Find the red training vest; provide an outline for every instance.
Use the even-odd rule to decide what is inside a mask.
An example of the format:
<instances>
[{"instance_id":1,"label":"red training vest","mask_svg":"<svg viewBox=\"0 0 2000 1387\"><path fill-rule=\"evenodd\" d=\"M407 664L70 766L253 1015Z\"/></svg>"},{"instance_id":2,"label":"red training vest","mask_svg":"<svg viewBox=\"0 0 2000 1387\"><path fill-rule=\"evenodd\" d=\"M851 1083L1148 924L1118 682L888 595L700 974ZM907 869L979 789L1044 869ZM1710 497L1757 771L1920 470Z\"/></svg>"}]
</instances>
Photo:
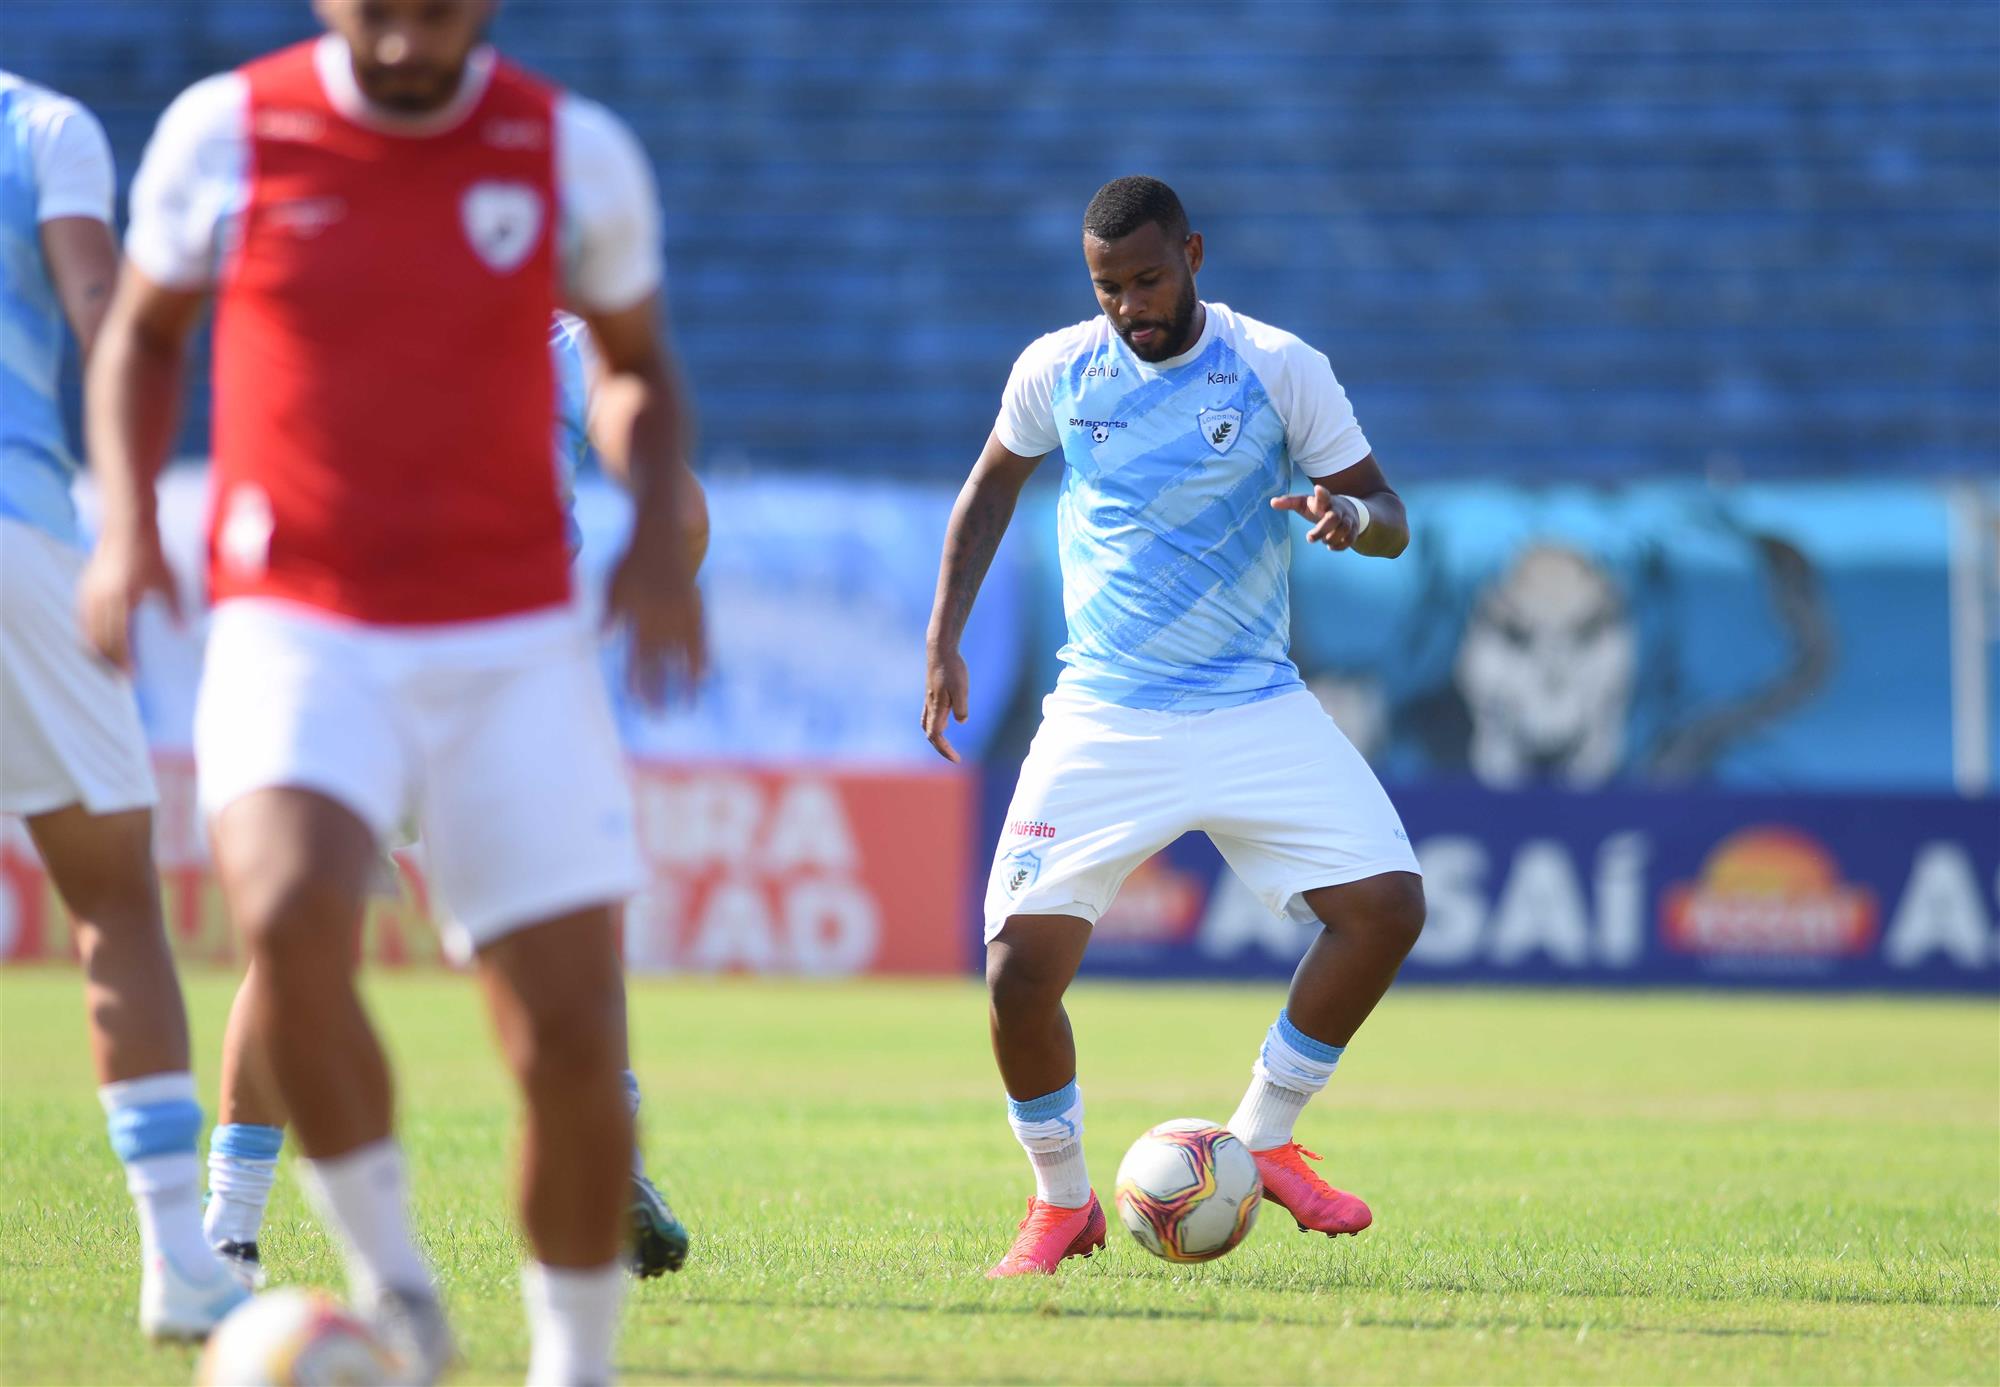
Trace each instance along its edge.
<instances>
[{"instance_id":1,"label":"red training vest","mask_svg":"<svg viewBox=\"0 0 2000 1387\"><path fill-rule=\"evenodd\" d=\"M248 194L240 241L219 287L215 335L210 583L215 600L251 595L283 598L370 623L442 623L495 617L563 603L569 595L568 555L550 443L555 404L547 331L557 299L554 91L502 61L472 111L450 131L420 137L383 132L343 117L327 98L306 42L245 66L248 83Z\"/></svg>"}]
</instances>

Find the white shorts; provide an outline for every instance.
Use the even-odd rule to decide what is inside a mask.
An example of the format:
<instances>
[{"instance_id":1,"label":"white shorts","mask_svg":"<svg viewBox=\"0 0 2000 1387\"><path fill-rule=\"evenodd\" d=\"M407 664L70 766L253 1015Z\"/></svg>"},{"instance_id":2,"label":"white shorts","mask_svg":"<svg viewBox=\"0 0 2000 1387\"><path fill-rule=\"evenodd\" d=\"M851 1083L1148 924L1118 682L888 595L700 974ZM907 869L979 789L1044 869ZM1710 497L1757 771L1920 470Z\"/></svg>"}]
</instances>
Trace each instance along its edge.
<instances>
[{"instance_id":1,"label":"white shorts","mask_svg":"<svg viewBox=\"0 0 2000 1387\"><path fill-rule=\"evenodd\" d=\"M1023 765L995 855L985 899L985 937L990 941L1014 914L1062 914L1096 922L1132 869L1187 831L1205 830L1231 868L1271 910L1305 923L1313 919L1301 893L1386 873L1420 871L1396 811L1369 766L1306 690L1237 707L1187 714L1124 708L1059 687L1044 701L1044 719Z\"/></svg>"},{"instance_id":2,"label":"white shorts","mask_svg":"<svg viewBox=\"0 0 2000 1387\"><path fill-rule=\"evenodd\" d=\"M568 609L440 627L401 628L358 624L282 602L238 598L213 613L194 724L202 808L210 816L253 790L287 787L315 790L350 808L386 846L412 814L420 830L447 950L460 959L515 929L584 907L624 899L642 885L628 779L591 639L578 613Z\"/></svg>"},{"instance_id":3,"label":"white shorts","mask_svg":"<svg viewBox=\"0 0 2000 1387\"><path fill-rule=\"evenodd\" d=\"M94 815L151 807L157 799L146 741L130 683L84 647L77 612L77 581L85 555L22 522L0 517L0 812L32 816L79 804Z\"/></svg>"}]
</instances>

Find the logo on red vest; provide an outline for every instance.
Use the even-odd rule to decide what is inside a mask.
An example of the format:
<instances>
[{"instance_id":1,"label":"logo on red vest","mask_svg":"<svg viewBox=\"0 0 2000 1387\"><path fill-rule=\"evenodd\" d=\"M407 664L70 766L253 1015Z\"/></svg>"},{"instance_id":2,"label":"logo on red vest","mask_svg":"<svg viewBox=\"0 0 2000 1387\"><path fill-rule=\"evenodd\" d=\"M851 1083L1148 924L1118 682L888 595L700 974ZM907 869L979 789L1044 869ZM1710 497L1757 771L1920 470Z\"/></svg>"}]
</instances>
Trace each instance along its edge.
<instances>
[{"instance_id":1,"label":"logo on red vest","mask_svg":"<svg viewBox=\"0 0 2000 1387\"><path fill-rule=\"evenodd\" d=\"M254 130L257 137L272 141L310 143L320 141L325 131L325 118L318 113L307 109L262 109L254 116Z\"/></svg>"},{"instance_id":2,"label":"logo on red vest","mask_svg":"<svg viewBox=\"0 0 2000 1387\"><path fill-rule=\"evenodd\" d=\"M543 199L536 189L525 183L482 181L468 187L461 200L461 221L469 243L482 261L497 274L507 274L523 265L539 241L544 217Z\"/></svg>"},{"instance_id":3,"label":"logo on red vest","mask_svg":"<svg viewBox=\"0 0 2000 1387\"><path fill-rule=\"evenodd\" d=\"M537 151L547 147L548 137L546 122L536 119L493 117L482 126L482 138L489 146L500 149Z\"/></svg>"},{"instance_id":4,"label":"logo on red vest","mask_svg":"<svg viewBox=\"0 0 2000 1387\"><path fill-rule=\"evenodd\" d=\"M272 505L266 492L254 483L242 482L232 488L216 532L216 554L222 565L238 578L252 580L262 575L267 568L274 521Z\"/></svg>"},{"instance_id":5,"label":"logo on red vest","mask_svg":"<svg viewBox=\"0 0 2000 1387\"><path fill-rule=\"evenodd\" d=\"M271 224L301 239L312 239L346 216L348 206L342 198L329 196L294 199L273 204L270 211Z\"/></svg>"},{"instance_id":6,"label":"logo on red vest","mask_svg":"<svg viewBox=\"0 0 2000 1387\"><path fill-rule=\"evenodd\" d=\"M1864 954L1873 946L1877 930L1878 906L1871 890L1845 882L1838 863L1819 841L1788 826L1764 826L1742 830L1725 839L1706 857L1699 882L1681 882L1669 890L1662 905L1667 941L1676 951L1704 955L1830 957Z\"/></svg>"}]
</instances>

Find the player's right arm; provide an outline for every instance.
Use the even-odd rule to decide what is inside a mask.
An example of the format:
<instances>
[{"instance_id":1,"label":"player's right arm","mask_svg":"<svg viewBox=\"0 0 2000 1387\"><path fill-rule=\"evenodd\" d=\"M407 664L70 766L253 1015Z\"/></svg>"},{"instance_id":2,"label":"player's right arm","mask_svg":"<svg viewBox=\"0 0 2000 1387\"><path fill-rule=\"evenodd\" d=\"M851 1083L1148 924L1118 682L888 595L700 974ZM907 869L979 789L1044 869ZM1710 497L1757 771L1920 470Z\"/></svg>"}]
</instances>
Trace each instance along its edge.
<instances>
[{"instance_id":1,"label":"player's right arm","mask_svg":"<svg viewBox=\"0 0 2000 1387\"><path fill-rule=\"evenodd\" d=\"M40 242L52 285L77 340L80 356L86 363L90 359L110 300L118 269L116 243L108 223L91 217L75 216L41 222Z\"/></svg>"},{"instance_id":2,"label":"player's right arm","mask_svg":"<svg viewBox=\"0 0 2000 1387\"><path fill-rule=\"evenodd\" d=\"M132 610L148 592L157 592L174 608L178 597L158 532L155 482L173 445L186 369L186 348L205 301L206 291L173 289L155 284L128 262L106 315L89 365L85 392L87 453L103 510L98 542L79 582L80 615L86 640L100 655L122 668L130 669L129 623Z\"/></svg>"},{"instance_id":3,"label":"player's right arm","mask_svg":"<svg viewBox=\"0 0 2000 1387\"><path fill-rule=\"evenodd\" d=\"M1053 409L1056 379L1066 350L1066 334L1053 332L1030 345L1013 365L993 429L956 502L948 525L927 639L927 673L922 725L930 744L949 762L961 760L945 735L950 719L965 722L969 714L969 675L957 648L977 593L1012 516L1020 492L1039 460L1061 444Z\"/></svg>"},{"instance_id":4,"label":"player's right arm","mask_svg":"<svg viewBox=\"0 0 2000 1387\"><path fill-rule=\"evenodd\" d=\"M101 125L87 109L67 98L28 102L25 131L40 250L50 284L87 362L117 275L117 246L112 230L115 177L111 150Z\"/></svg>"},{"instance_id":5,"label":"player's right arm","mask_svg":"<svg viewBox=\"0 0 2000 1387\"><path fill-rule=\"evenodd\" d=\"M153 133L132 185L126 259L89 360L85 388L85 432L89 463L103 505L99 541L79 583L80 614L87 642L112 663L130 668L129 625L132 610L147 592L157 592L175 608L176 590L161 548L157 524L155 482L173 447L186 372L187 346L214 281L225 223L241 199L246 91L241 75L225 74L196 83L170 105Z\"/></svg>"},{"instance_id":6,"label":"player's right arm","mask_svg":"<svg viewBox=\"0 0 2000 1387\"><path fill-rule=\"evenodd\" d=\"M1041 458L1016 453L1002 442L997 428L990 436L958 497L947 528L939 577L927 634L927 684L922 721L927 738L940 755L955 763L961 759L945 735L950 718L965 722L969 713L969 675L958 647L975 598L1014 511L1020 492Z\"/></svg>"}]
</instances>

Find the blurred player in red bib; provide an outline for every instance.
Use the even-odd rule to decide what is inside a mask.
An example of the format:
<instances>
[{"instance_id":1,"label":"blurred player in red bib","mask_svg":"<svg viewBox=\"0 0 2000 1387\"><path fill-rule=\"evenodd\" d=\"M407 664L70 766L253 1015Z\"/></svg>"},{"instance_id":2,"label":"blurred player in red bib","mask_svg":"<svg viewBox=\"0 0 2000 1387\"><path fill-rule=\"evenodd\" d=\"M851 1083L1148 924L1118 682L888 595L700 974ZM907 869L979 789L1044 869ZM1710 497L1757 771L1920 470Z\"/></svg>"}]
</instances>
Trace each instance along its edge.
<instances>
[{"instance_id":1,"label":"blurred player in red bib","mask_svg":"<svg viewBox=\"0 0 2000 1387\"><path fill-rule=\"evenodd\" d=\"M606 594L643 696L700 673L701 615L681 523L682 416L673 363L658 331L661 276L656 189L636 140L605 110L511 67L482 41L492 5L479 0L318 0L329 34L196 84L162 116L134 185L127 267L91 368L90 459L104 493L104 532L80 586L86 635L106 658L125 664L130 608L149 591L171 590L153 513L153 481L171 446L186 341L207 296L216 295L210 590L216 601L194 731L202 794L227 904L273 1001L255 1023L297 1131L314 1200L340 1237L354 1294L426 1381L453 1355L429 1270L412 1243L387 1068L354 986L357 923L382 840L413 811L449 918L464 932L527 1103L523 1216L534 1259L523 1275L534 1340L531 1382L606 1381L623 1282L619 1252L631 1124L621 1083L622 1020L614 906L640 884L628 787L591 636L572 602L563 512L547 450L556 394L545 334L558 303L585 319L603 359L604 388L628 398L635 527Z\"/></svg>"}]
</instances>

